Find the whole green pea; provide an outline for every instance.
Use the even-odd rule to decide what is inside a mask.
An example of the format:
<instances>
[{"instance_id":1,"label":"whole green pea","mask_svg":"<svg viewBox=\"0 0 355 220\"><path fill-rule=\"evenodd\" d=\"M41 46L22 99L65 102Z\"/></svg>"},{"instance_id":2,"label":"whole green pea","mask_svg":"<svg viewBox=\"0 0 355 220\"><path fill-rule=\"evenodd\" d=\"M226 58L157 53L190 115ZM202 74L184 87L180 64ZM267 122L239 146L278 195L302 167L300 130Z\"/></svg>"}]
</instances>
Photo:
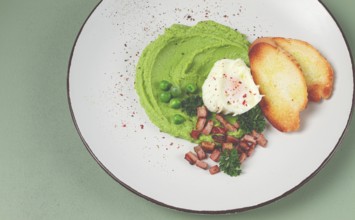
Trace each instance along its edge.
<instances>
[{"instance_id":1,"label":"whole green pea","mask_svg":"<svg viewBox=\"0 0 355 220\"><path fill-rule=\"evenodd\" d=\"M185 122L185 118L181 115L179 114L175 114L173 117L173 123L179 125L177 124L181 124Z\"/></svg>"},{"instance_id":2,"label":"whole green pea","mask_svg":"<svg viewBox=\"0 0 355 220\"><path fill-rule=\"evenodd\" d=\"M197 86L194 84L190 83L186 85L186 90L188 93L192 93L191 94L196 92L197 90Z\"/></svg>"},{"instance_id":3,"label":"whole green pea","mask_svg":"<svg viewBox=\"0 0 355 220\"><path fill-rule=\"evenodd\" d=\"M162 80L159 84L159 88L163 91L168 91L170 88L171 87L171 83L165 80Z\"/></svg>"},{"instance_id":4,"label":"whole green pea","mask_svg":"<svg viewBox=\"0 0 355 220\"><path fill-rule=\"evenodd\" d=\"M180 88L176 86L172 86L174 87L171 87L170 91L172 96L174 97L178 97L181 96L182 92Z\"/></svg>"},{"instance_id":5,"label":"whole green pea","mask_svg":"<svg viewBox=\"0 0 355 220\"><path fill-rule=\"evenodd\" d=\"M171 94L168 92L162 92L160 95L160 101L165 102L163 103L168 103L169 102L171 98Z\"/></svg>"},{"instance_id":6,"label":"whole green pea","mask_svg":"<svg viewBox=\"0 0 355 220\"><path fill-rule=\"evenodd\" d=\"M169 106L174 109L179 109L181 106L181 100L177 98L172 98L169 103Z\"/></svg>"}]
</instances>

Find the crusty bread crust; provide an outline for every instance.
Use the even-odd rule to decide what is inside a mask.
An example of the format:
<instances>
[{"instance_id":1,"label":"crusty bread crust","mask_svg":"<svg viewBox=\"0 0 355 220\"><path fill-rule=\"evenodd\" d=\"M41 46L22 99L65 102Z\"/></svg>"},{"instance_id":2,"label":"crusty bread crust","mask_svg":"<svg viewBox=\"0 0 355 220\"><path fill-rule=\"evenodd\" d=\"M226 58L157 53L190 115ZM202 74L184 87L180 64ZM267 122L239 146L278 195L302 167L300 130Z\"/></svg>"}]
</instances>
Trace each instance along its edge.
<instances>
[{"instance_id":1,"label":"crusty bread crust","mask_svg":"<svg viewBox=\"0 0 355 220\"><path fill-rule=\"evenodd\" d=\"M307 95L308 97L306 82L303 74L298 64L288 53L281 49L266 42L259 42L250 48L249 54L250 64L252 75L255 82L259 86L260 93L264 96L260 104L260 106L265 116L272 125L277 129L283 132L289 132L298 130L300 126L300 112L306 108L308 101Z\"/></svg>"},{"instance_id":2,"label":"crusty bread crust","mask_svg":"<svg viewBox=\"0 0 355 220\"><path fill-rule=\"evenodd\" d=\"M334 78L333 70L330 64L324 56L322 56L320 52L310 44L304 41L293 39L289 39L277 37L273 39L277 45L290 53L298 61L305 76L308 88L309 100L317 102L323 99L329 99L332 93L333 87L333 82Z\"/></svg>"},{"instance_id":3,"label":"crusty bread crust","mask_svg":"<svg viewBox=\"0 0 355 220\"><path fill-rule=\"evenodd\" d=\"M249 47L249 52L253 47L254 46L259 43L263 43L261 42L267 43L275 47L277 47L277 45L275 41L274 41L272 37L260 37L262 38L258 38L255 40L253 42Z\"/></svg>"},{"instance_id":4,"label":"crusty bread crust","mask_svg":"<svg viewBox=\"0 0 355 220\"><path fill-rule=\"evenodd\" d=\"M310 101L318 102L322 99L330 99L333 89L334 74L333 70L330 64L324 56L316 49L310 44L304 41L293 39L288 39L280 37L263 37L257 39L250 45L249 50L255 45L261 42L269 43L271 45L278 47L282 49L291 55L297 62L300 66L305 77L307 85L308 93L308 97Z\"/></svg>"}]
</instances>

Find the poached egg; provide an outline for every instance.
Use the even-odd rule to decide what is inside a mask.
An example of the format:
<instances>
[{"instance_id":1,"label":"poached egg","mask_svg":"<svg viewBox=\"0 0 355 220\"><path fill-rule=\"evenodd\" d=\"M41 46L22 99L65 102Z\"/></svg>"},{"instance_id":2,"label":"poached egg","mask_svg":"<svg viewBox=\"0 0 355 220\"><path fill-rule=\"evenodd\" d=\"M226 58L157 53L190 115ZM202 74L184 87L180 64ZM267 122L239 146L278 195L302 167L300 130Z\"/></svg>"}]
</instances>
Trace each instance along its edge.
<instances>
[{"instance_id":1,"label":"poached egg","mask_svg":"<svg viewBox=\"0 0 355 220\"><path fill-rule=\"evenodd\" d=\"M205 105L209 111L219 113L237 115L247 112L255 106L261 101L262 97L259 92L258 86L254 82L249 68L242 59L230 60L232 59L223 59L216 62L211 70L202 87L202 98Z\"/></svg>"}]
</instances>

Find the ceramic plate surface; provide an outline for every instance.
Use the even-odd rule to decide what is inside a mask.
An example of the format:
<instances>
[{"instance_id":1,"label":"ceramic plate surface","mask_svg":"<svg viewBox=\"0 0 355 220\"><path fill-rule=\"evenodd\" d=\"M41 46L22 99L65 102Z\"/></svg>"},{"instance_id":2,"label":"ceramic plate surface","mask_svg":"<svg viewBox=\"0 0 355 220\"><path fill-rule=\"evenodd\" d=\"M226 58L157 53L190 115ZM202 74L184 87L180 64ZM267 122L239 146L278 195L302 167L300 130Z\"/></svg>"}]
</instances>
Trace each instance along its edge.
<instances>
[{"instance_id":1,"label":"ceramic plate surface","mask_svg":"<svg viewBox=\"0 0 355 220\"><path fill-rule=\"evenodd\" d=\"M84 25L75 44L69 67L68 82L68 96L74 122L83 141L95 160L117 181L135 193L160 205L191 212L216 213L239 212L267 204L278 199L300 187L323 167L334 152L345 132L352 112L354 85L352 61L350 53L342 33L330 14L320 2L315 0L214 0L210 1L194 0L149 0L145 1L131 0L104 0L97 6ZM193 148L193 144L161 132L149 120L144 110L140 105L138 97L134 89L135 67L143 49L168 27L175 23L193 25L202 20L213 20L246 34L250 42L261 36L281 36L304 40L315 46L331 63L335 72L334 92L331 99L318 103L309 103L307 108L301 115L301 128L299 132L288 134L281 133L269 126L264 132L269 142L267 148L258 147L255 153L242 165L243 173L238 177L230 177L222 173L212 176L208 172L189 165L184 159L184 154Z\"/></svg>"}]
</instances>

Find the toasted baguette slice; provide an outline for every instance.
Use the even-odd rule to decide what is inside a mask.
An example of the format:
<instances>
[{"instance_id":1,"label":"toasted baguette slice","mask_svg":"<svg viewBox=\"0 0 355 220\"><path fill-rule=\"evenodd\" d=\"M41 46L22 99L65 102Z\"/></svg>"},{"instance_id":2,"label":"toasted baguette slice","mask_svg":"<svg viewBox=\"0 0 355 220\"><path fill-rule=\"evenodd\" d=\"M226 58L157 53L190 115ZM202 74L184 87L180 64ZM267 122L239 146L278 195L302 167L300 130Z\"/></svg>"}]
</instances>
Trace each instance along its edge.
<instances>
[{"instance_id":1,"label":"toasted baguette slice","mask_svg":"<svg viewBox=\"0 0 355 220\"><path fill-rule=\"evenodd\" d=\"M308 43L300 40L288 39L278 37L273 39L276 43L279 46L291 54L297 61L300 65L305 77L307 85L309 98L312 101L318 102L322 99L327 99L331 96L333 88L333 70L331 66L324 56L322 56L318 50Z\"/></svg>"},{"instance_id":2,"label":"toasted baguette slice","mask_svg":"<svg viewBox=\"0 0 355 220\"><path fill-rule=\"evenodd\" d=\"M270 44L281 48L291 54L294 58L299 64L305 77L307 85L308 93L308 97L310 101L318 102L322 99L327 99L331 96L333 88L333 70L331 66L324 56L311 45L304 41L293 39L289 39L278 37L265 37L255 40L250 47L250 49L255 45L261 42L269 43Z\"/></svg>"},{"instance_id":3,"label":"toasted baguette slice","mask_svg":"<svg viewBox=\"0 0 355 220\"><path fill-rule=\"evenodd\" d=\"M265 116L272 125L277 129L283 132L289 132L298 130L300 126L300 112L306 108L308 100L307 88L304 76L299 66L288 53L276 47L264 42L260 42L254 45L249 52L250 65L253 78L256 84L260 86L259 88L260 92L264 96L260 103L261 108Z\"/></svg>"}]
</instances>

